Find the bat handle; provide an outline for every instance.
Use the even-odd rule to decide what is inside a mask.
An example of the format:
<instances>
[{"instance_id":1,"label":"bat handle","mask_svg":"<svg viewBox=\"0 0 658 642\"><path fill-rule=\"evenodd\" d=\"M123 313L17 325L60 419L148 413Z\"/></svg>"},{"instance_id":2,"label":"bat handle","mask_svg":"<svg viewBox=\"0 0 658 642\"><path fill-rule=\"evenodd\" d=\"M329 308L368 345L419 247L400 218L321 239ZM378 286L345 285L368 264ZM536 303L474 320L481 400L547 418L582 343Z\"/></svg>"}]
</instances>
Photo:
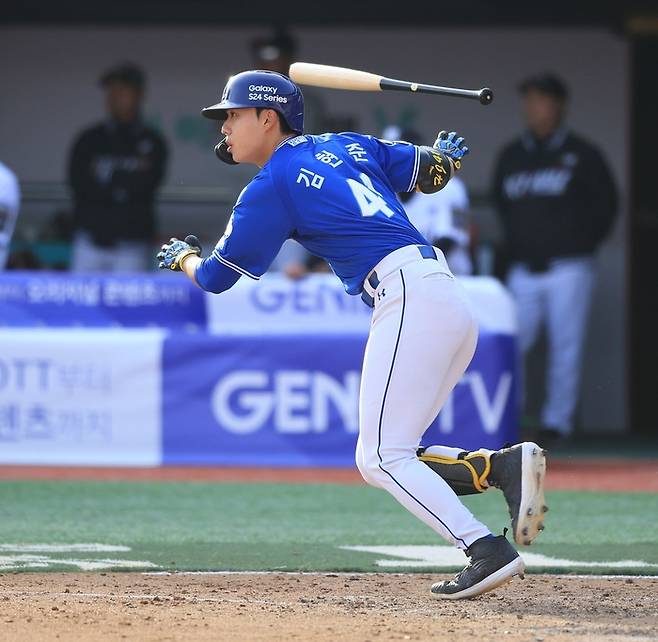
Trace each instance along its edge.
<instances>
[{"instance_id":1,"label":"bat handle","mask_svg":"<svg viewBox=\"0 0 658 642\"><path fill-rule=\"evenodd\" d=\"M472 90L430 85L382 77L379 82L380 90L409 91L416 93L426 93L458 97L477 100L483 105L489 105L493 100L493 91L489 88L483 88L479 90Z\"/></svg>"}]
</instances>

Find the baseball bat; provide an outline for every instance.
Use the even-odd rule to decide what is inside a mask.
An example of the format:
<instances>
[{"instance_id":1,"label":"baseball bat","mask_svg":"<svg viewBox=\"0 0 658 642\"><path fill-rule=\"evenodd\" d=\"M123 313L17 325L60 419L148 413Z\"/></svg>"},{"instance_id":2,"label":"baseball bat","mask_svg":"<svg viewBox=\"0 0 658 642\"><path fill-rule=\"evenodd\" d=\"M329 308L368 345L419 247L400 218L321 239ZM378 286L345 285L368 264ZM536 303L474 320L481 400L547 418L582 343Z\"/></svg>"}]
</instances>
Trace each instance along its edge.
<instances>
[{"instance_id":1,"label":"baseball bat","mask_svg":"<svg viewBox=\"0 0 658 642\"><path fill-rule=\"evenodd\" d=\"M372 91L409 91L415 93L426 93L459 97L478 100L482 105L489 105L493 99L493 91L487 87L477 90L471 90L423 84L414 82L393 79L367 72L348 68L301 62L291 64L289 71L289 76L295 83L319 87L349 90Z\"/></svg>"}]
</instances>

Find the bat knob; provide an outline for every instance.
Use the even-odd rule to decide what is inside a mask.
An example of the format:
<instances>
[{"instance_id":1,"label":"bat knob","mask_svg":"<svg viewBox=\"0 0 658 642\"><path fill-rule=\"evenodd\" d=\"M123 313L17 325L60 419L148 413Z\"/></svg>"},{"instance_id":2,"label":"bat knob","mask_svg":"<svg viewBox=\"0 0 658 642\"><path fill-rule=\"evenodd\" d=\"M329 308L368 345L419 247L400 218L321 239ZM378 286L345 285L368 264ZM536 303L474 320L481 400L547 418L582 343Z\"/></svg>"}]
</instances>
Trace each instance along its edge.
<instances>
[{"instance_id":1,"label":"bat knob","mask_svg":"<svg viewBox=\"0 0 658 642\"><path fill-rule=\"evenodd\" d=\"M482 105L486 105L490 104L493 100L493 91L489 88L483 88L479 91L478 98L479 96L479 101Z\"/></svg>"}]
</instances>

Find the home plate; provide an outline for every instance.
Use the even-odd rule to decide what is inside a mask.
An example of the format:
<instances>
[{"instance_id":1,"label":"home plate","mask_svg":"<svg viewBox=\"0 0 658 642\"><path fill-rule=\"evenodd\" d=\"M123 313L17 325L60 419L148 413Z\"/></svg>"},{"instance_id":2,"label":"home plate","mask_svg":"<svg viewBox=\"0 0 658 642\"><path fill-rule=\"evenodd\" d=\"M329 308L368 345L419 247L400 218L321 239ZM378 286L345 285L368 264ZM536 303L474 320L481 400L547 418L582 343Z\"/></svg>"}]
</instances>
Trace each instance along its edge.
<instances>
[{"instance_id":1,"label":"home plate","mask_svg":"<svg viewBox=\"0 0 658 642\"><path fill-rule=\"evenodd\" d=\"M340 546L344 550L349 550L387 556L387 558L375 560L378 566L390 568L395 567L435 567L439 568L456 567L462 567L466 561L466 555L460 550L444 546L416 545L392 545L390 546ZM573 560L553 557L536 553L520 552L527 567L578 568L612 568L617 569L650 567L658 569L658 564L637 560L605 561L598 562Z\"/></svg>"}]
</instances>

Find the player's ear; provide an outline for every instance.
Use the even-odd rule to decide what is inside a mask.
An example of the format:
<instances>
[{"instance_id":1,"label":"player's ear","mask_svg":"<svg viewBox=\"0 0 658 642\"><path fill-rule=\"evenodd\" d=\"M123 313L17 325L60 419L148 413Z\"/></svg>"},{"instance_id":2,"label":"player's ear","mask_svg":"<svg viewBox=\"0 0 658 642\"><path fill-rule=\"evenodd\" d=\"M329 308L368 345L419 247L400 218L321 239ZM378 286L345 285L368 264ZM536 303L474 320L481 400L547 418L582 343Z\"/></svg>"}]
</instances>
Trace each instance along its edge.
<instances>
[{"instance_id":1,"label":"player's ear","mask_svg":"<svg viewBox=\"0 0 658 642\"><path fill-rule=\"evenodd\" d=\"M272 127L278 127L278 115L275 110L269 109L264 109L261 115L262 123L269 131Z\"/></svg>"}]
</instances>

